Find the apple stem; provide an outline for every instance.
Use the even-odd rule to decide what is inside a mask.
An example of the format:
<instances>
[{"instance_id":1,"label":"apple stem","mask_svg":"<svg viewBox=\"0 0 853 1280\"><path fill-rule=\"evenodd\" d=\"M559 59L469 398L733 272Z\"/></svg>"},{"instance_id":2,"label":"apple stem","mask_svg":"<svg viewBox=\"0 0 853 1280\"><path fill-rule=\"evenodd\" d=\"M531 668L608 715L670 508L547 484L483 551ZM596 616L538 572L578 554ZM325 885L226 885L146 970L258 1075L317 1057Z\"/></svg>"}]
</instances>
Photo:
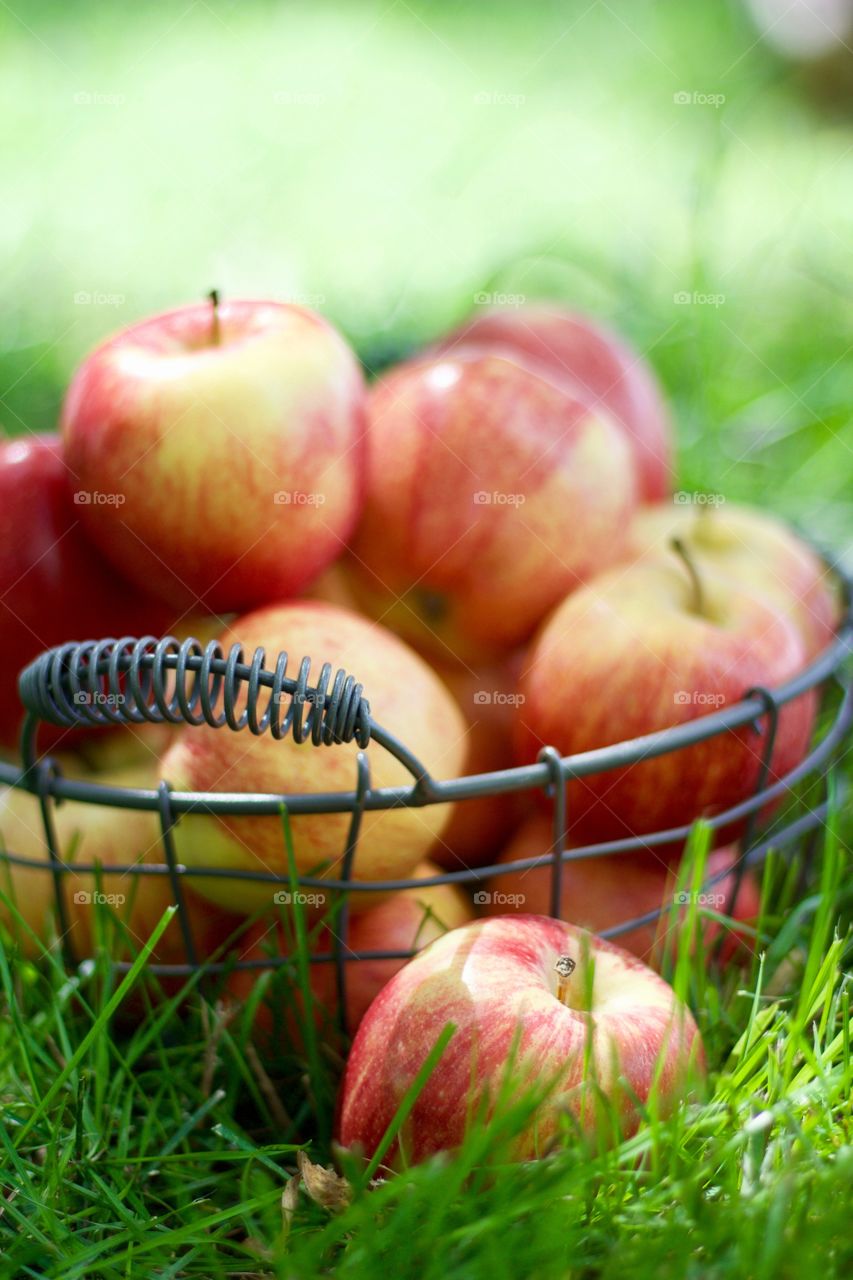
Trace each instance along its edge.
<instances>
[{"instance_id":1,"label":"apple stem","mask_svg":"<svg viewBox=\"0 0 853 1280\"><path fill-rule=\"evenodd\" d=\"M219 306L220 296L217 288L210 291L208 296L212 307L211 340L211 345L216 346L220 345L221 337L219 311Z\"/></svg>"},{"instance_id":2,"label":"apple stem","mask_svg":"<svg viewBox=\"0 0 853 1280\"><path fill-rule=\"evenodd\" d=\"M704 607L705 603L704 594L701 578L696 564L692 554L683 540L679 537L673 537L670 543L671 549L679 556L686 568L690 579L693 592L693 611L700 615L704 615Z\"/></svg>"},{"instance_id":3,"label":"apple stem","mask_svg":"<svg viewBox=\"0 0 853 1280\"><path fill-rule=\"evenodd\" d=\"M554 967L559 976L557 995L558 999L564 1004L568 1004L568 980L576 968L576 963L568 954L563 954L558 957Z\"/></svg>"}]
</instances>

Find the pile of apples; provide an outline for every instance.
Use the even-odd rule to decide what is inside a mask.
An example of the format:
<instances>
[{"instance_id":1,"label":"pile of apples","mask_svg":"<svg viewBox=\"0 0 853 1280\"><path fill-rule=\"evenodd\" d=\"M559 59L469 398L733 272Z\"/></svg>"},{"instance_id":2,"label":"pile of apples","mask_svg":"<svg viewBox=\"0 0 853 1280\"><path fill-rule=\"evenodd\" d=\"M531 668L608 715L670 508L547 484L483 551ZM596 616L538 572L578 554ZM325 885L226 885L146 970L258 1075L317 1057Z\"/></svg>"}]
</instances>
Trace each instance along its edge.
<instances>
[{"instance_id":1,"label":"pile of apples","mask_svg":"<svg viewBox=\"0 0 853 1280\"><path fill-rule=\"evenodd\" d=\"M829 642L841 614L836 581L810 547L770 514L676 492L670 415L650 366L620 339L583 316L548 305L482 311L461 328L368 385L344 338L323 317L284 302L212 300L149 319L114 336L83 361L67 392L58 436L30 436L0 444L0 744L12 753L21 722L16 673L44 648L73 639L170 634L264 649L271 666L280 652L350 672L363 685L373 719L399 737L437 780L529 763L548 745L564 755L588 752L701 717L796 675ZM639 1099L649 1096L649 1062L664 1048L666 1089L677 1098L687 1064L702 1057L692 1019L648 965L595 937L597 931L670 903L684 842L566 865L562 922L547 920L549 868L484 879L474 895L455 885L416 885L398 894L351 893L350 950L427 950L413 960L348 961L347 1020L360 1028L349 1060L341 1117L341 1139L370 1151L447 1019L458 1033L412 1119L408 1155L455 1145L464 1124L471 1054L480 1046L479 1083L493 1086L520 1021L524 1061L574 1060L592 1010L601 1062L639 1036L645 1056L626 1072ZM357 745L319 747L219 728L151 726L90 731L41 728L39 742L69 775L134 787L286 795L354 789ZM756 789L764 749L759 726L748 726L679 751L569 783L567 842L577 844L673 830L736 805ZM352 874L362 884L515 861L551 850L551 828L538 799L517 795L365 812ZM118 916L115 951L146 938L172 897L168 877L75 873L74 864L162 863L156 814L65 802L55 812L72 944L79 955L94 945L96 906L105 901ZM240 961L287 947L288 894L264 882L198 875L185 878L190 925L199 957L228 945ZM174 828L179 860L188 867L289 874L280 818L192 814ZM7 865L3 919L32 951L48 934L54 882L39 869ZM342 813L290 816L295 865L300 875L339 876L350 817ZM0 840L7 851L47 861L35 797L9 788L0 795ZM817 707L810 692L780 711L768 782L785 776L807 752ZM758 913L757 887L745 876L734 901L737 825L722 832L710 869L721 874L713 910L749 921ZM539 1120L537 1143L553 1133L561 1105L580 1115L579 1078L573 1066ZM411 776L387 751L368 747L372 788L407 786ZM334 1014L333 965L311 966L317 1008ZM660 938L647 926L622 939L635 955L655 964ZM185 960L182 933L173 920L153 957L164 964ZM231 996L246 998L255 979L246 969L231 974ZM321 891L303 894L307 914L319 921L329 903ZM280 1015L269 1008L259 1016L259 1034L268 1034ZM319 948L333 944L333 921L319 924Z\"/></svg>"}]
</instances>

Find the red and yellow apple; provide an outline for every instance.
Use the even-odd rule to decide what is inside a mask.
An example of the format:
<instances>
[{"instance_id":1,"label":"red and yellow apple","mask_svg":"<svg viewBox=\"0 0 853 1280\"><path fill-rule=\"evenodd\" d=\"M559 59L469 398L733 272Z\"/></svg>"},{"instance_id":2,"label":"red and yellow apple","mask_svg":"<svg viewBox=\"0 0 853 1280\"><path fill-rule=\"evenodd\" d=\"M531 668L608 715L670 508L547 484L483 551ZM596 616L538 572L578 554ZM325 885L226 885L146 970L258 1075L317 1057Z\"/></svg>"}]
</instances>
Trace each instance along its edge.
<instances>
[{"instance_id":1,"label":"red and yellow apple","mask_svg":"<svg viewBox=\"0 0 853 1280\"><path fill-rule=\"evenodd\" d=\"M324 662L353 676L363 687L374 721L400 738L436 779L460 774L466 751L466 725L450 693L426 663L390 631L347 610L319 602L303 601L262 609L237 619L221 641L227 647L238 640L247 655L262 646L272 667L281 650L291 655L289 672L295 676L303 657L310 657L315 680ZM320 792L354 792L358 746L353 742L324 746L235 732L203 726L183 729L162 762L163 777L178 791L262 792L283 795ZM289 874L282 819L278 816L232 817L192 814L181 819L175 833L179 856L186 865ZM450 805L403 806L365 811L352 874L361 881L403 878L426 856L451 817ZM340 874L351 815L344 813L292 814L291 823L296 869L301 873ZM213 901L249 913L272 903L273 884L199 877L194 886ZM413 785L412 774L382 746L372 742L367 749L372 789Z\"/></svg>"},{"instance_id":2,"label":"red and yellow apple","mask_svg":"<svg viewBox=\"0 0 853 1280\"><path fill-rule=\"evenodd\" d=\"M804 639L807 658L812 659L829 643L840 619L841 609L838 579L826 563L780 519L766 512L734 503L689 502L655 504L641 508L631 527L626 559L641 561L657 557L677 536L688 549L701 569L704 564L718 570L745 589L767 599L793 618Z\"/></svg>"},{"instance_id":3,"label":"red and yellow apple","mask_svg":"<svg viewBox=\"0 0 853 1280\"><path fill-rule=\"evenodd\" d=\"M354 527L361 504L364 463L364 392L362 374L351 350L332 326L309 310L273 301L232 301L221 306L193 305L143 321L102 344L77 370L63 406L62 427L68 463L81 496L80 517L107 557L140 586L151 588L182 609L205 607L214 612L245 609L295 594L338 555Z\"/></svg>"},{"instance_id":4,"label":"red and yellow apple","mask_svg":"<svg viewBox=\"0 0 853 1280\"><path fill-rule=\"evenodd\" d=\"M168 611L148 593L126 584L85 536L81 524L82 507L73 500L78 481L63 459L60 440L55 436L33 435L0 443L0 745L14 750L24 715L18 695L17 680L20 670L46 649L61 643L115 636L159 633L168 623ZM79 731L44 725L39 730L38 746L43 750L70 747L80 736ZM109 731L99 731L97 737L109 736Z\"/></svg>"},{"instance_id":5,"label":"red and yellow apple","mask_svg":"<svg viewBox=\"0 0 853 1280\"><path fill-rule=\"evenodd\" d=\"M564 863L561 878L560 918L596 933L664 908L660 919L639 925L613 939L617 944L655 967L662 951L662 944L673 923L670 912L677 889L677 877L673 870L655 859L651 850L643 856L633 853L587 858ZM735 897L737 851L730 846L710 852L706 865L705 878L726 874L706 889L698 905L732 918L721 947L721 957L726 961L753 945L750 935L738 929L738 921L751 927L760 915L760 890L750 872L745 873ZM546 866L513 871L494 877L485 890L484 912L488 915L550 914L551 868ZM543 814L530 815L498 859L499 866L551 853L551 823ZM709 919L703 929L704 945L710 946L723 926Z\"/></svg>"},{"instance_id":6,"label":"red and yellow apple","mask_svg":"<svg viewBox=\"0 0 853 1280\"><path fill-rule=\"evenodd\" d=\"M682 724L738 703L753 686L776 687L794 676L806 662L803 640L790 617L742 585L705 566L689 568L673 553L610 571L571 596L551 615L531 648L520 687L525 699L517 714L518 759L531 762L545 745L554 746L563 757L583 753ZM764 741L754 724L727 731L693 745L611 770L572 779L567 786L569 830L574 842L639 835L686 826L700 816L713 816L747 799L758 785ZM808 747L815 718L815 696L810 692L789 703L780 712L767 783L776 782L799 763ZM733 839L735 830L725 830L717 838Z\"/></svg>"},{"instance_id":7,"label":"red and yellow apple","mask_svg":"<svg viewBox=\"0 0 853 1280\"><path fill-rule=\"evenodd\" d=\"M371 907L371 894L362 894L368 905L350 918L345 940L346 1021L349 1033L353 1035L367 1009L381 989L405 964L405 959L352 959L353 953L389 951L419 951L436 938L474 918L470 898L453 884L407 888ZM297 995L290 1001L281 1000L278 985L273 981L268 1000L260 1005L254 1026L263 1045L280 1038L290 1041L291 1048L301 1042ZM239 958L244 961L288 954L291 950L281 918L263 919L254 924L241 942ZM338 1009L336 969L332 961L319 961L310 966L311 988L317 1022L325 1030L335 1021ZM247 999L257 978L257 970L234 970L228 982L229 993L242 1001ZM312 941L312 952L332 954L335 924L321 924L319 937ZM440 874L440 867L424 861L413 871L412 879L422 879Z\"/></svg>"},{"instance_id":8,"label":"red and yellow apple","mask_svg":"<svg viewBox=\"0 0 853 1280\"><path fill-rule=\"evenodd\" d=\"M670 416L654 372L646 359L627 345L619 336L583 315L552 304L541 303L510 309L497 308L481 311L436 346L439 354L452 355L471 349L515 354L527 363L540 366L597 405L601 405L622 424L632 444L637 459L640 494L646 502L662 498L672 491L674 479L672 432Z\"/></svg>"},{"instance_id":9,"label":"red and yellow apple","mask_svg":"<svg viewBox=\"0 0 853 1280\"><path fill-rule=\"evenodd\" d=\"M481 1113L488 1122L502 1093L517 1099L524 1089L551 1085L514 1146L513 1157L524 1160L545 1153L573 1131L573 1121L586 1133L595 1133L599 1092L607 1096L625 1136L639 1127L638 1107L650 1102L659 1115L676 1108L703 1066L702 1043L691 1015L660 976L626 952L565 922L530 915L482 919L439 938L402 969L380 993L363 1019L350 1053L341 1095L339 1141L371 1157L447 1023L456 1028L383 1163L415 1162L462 1145L473 1114Z\"/></svg>"},{"instance_id":10,"label":"red and yellow apple","mask_svg":"<svg viewBox=\"0 0 853 1280\"><path fill-rule=\"evenodd\" d=\"M636 494L635 462L623 429L605 410L592 408L539 367L529 367L513 355L469 353L414 361L394 368L372 390L369 401L368 479L365 511L352 548L353 582L364 610L444 662L461 661L471 666L503 655L525 641L548 610L577 585L620 558Z\"/></svg>"}]
</instances>

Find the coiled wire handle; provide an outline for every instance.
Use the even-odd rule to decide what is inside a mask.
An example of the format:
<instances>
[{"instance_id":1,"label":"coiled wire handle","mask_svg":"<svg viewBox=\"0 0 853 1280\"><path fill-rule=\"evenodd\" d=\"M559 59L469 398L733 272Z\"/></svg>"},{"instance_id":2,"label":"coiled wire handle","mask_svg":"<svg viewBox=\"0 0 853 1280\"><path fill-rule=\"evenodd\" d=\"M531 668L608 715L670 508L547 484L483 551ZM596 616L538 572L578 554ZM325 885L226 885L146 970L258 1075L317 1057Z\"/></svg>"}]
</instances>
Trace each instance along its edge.
<instances>
[{"instance_id":1,"label":"coiled wire handle","mask_svg":"<svg viewBox=\"0 0 853 1280\"><path fill-rule=\"evenodd\" d=\"M303 657L296 678L287 675L288 653L280 652L272 669L266 667L266 651L259 646L248 661L239 642L226 652L216 640L204 646L196 639L146 637L68 643L44 653L27 666L19 677L19 692L32 720L43 719L64 727L152 722L247 729L256 736L268 732L278 740L291 735L298 744L310 740L317 746L355 741L364 750L370 741L372 728L369 704L359 683L340 668L333 676L332 664L323 663L317 682L310 683L311 658Z\"/></svg>"}]
</instances>

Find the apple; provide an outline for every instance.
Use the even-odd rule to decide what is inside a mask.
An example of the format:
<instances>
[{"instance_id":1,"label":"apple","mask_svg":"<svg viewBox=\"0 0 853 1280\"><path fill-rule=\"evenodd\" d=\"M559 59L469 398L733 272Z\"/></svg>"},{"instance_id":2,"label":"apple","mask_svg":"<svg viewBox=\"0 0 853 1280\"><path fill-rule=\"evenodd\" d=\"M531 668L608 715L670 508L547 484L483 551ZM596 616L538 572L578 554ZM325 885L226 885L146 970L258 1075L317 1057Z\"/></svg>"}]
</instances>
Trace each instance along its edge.
<instances>
[{"instance_id":1,"label":"apple","mask_svg":"<svg viewBox=\"0 0 853 1280\"><path fill-rule=\"evenodd\" d=\"M380 951L418 951L439 936L470 921L474 917L470 899L454 885L434 885L403 890L370 907L371 894L358 895L367 899L367 908L350 917L344 954ZM347 959L345 969L347 1029L352 1035L378 992L405 965L405 959ZM285 999L274 980L266 1001L259 1006L254 1029L266 1048L280 1036L291 1050L301 1042L297 1004ZM292 950L281 916L274 919L263 918L253 925L241 941L240 960L286 955ZM311 987L316 1018L322 1030L330 1029L339 1009L335 963L320 962L310 965ZM243 1002L247 999L258 977L257 970L234 970L227 983L230 994ZM319 937L312 936L312 951L332 953L336 926L330 922L320 925ZM413 871L413 880L440 875L440 867L425 861ZM283 974L284 979L292 987L292 974Z\"/></svg>"},{"instance_id":2,"label":"apple","mask_svg":"<svg viewBox=\"0 0 853 1280\"><path fill-rule=\"evenodd\" d=\"M364 1017L350 1053L341 1094L339 1141L371 1157L436 1041L449 1022L456 1029L383 1163L415 1162L462 1145L472 1113L483 1110L490 1119L498 1097L540 1084L551 1086L518 1139L513 1155L521 1160L545 1153L578 1123L584 1132L594 1134L599 1090L609 1097L626 1136L639 1125L638 1105L647 1103L653 1090L660 1114L675 1108L704 1064L701 1041L692 1016L662 979L630 954L567 923L527 914L481 920L440 937L402 969L381 992Z\"/></svg>"},{"instance_id":3,"label":"apple","mask_svg":"<svg viewBox=\"0 0 853 1280\"><path fill-rule=\"evenodd\" d=\"M400 738L436 778L458 776L464 763L467 727L451 695L427 664L392 633L352 612L323 602L304 601L268 607L239 618L221 639L225 648L238 641L249 656L260 645L272 667L280 650L290 654L289 674L296 675L303 656L311 657L314 681L319 678L322 662L344 670L362 684L374 721ZM286 795L317 792L353 792L356 785L356 742L324 746L229 731L203 726L183 729L162 762L163 777L178 791L260 792ZM188 865L289 874L281 817L186 815L175 829L180 859ZM451 817L450 805L430 805L365 811L353 871L358 880L405 878L427 854ZM350 820L349 813L293 814L291 821L296 868L303 874L320 871L333 876L340 874ZM194 886L213 901L247 913L272 905L273 884L198 877ZM412 774L384 748L372 742L367 750L373 789L412 785Z\"/></svg>"},{"instance_id":4,"label":"apple","mask_svg":"<svg viewBox=\"0 0 853 1280\"><path fill-rule=\"evenodd\" d=\"M543 746L552 745L564 756L590 751L684 723L735 704L754 686L776 687L794 676L805 664L804 642L792 620L767 600L707 566L681 562L674 553L611 571L569 597L550 617L531 648L520 687L525 700L519 709L516 731L519 761L533 761ZM763 738L752 724L685 748L610 771L570 780L567 787L569 829L575 843L650 833L687 825L700 816L712 816L747 799L755 790L760 774ZM816 696L808 692L781 709L768 780L772 784L797 765L807 750L815 720ZM717 832L719 840L733 839L736 831Z\"/></svg>"},{"instance_id":5,"label":"apple","mask_svg":"<svg viewBox=\"0 0 853 1280\"><path fill-rule=\"evenodd\" d=\"M363 481L364 392L362 375L351 350L331 325L308 310L275 301L235 301L219 306L192 305L148 319L116 335L91 354L73 377L62 411L62 431L88 531L115 565L140 586L152 587L180 609L204 607L214 612L246 609L295 594L339 554L359 514Z\"/></svg>"},{"instance_id":6,"label":"apple","mask_svg":"<svg viewBox=\"0 0 853 1280\"><path fill-rule=\"evenodd\" d=\"M24 716L17 689L18 672L44 650L61 643L112 636L158 634L168 621L168 611L146 592L124 583L83 533L80 507L72 499L77 480L64 462L59 438L47 434L0 442L0 744L14 750ZM69 747L80 735L79 731L43 725L37 743L42 750Z\"/></svg>"},{"instance_id":7,"label":"apple","mask_svg":"<svg viewBox=\"0 0 853 1280\"><path fill-rule=\"evenodd\" d=\"M646 502L662 498L672 492L674 479L672 431L670 417L659 384L649 363L614 333L581 314L574 313L553 304L542 303L513 308L491 308L471 317L463 326L440 342L436 349L442 355L456 354L469 349L502 351L538 365L608 411L624 426L634 450L638 467L640 495Z\"/></svg>"},{"instance_id":8,"label":"apple","mask_svg":"<svg viewBox=\"0 0 853 1280\"><path fill-rule=\"evenodd\" d=\"M707 564L718 569L740 585L768 599L793 617L804 638L808 659L815 657L829 643L842 615L838 579L824 561L782 521L766 512L732 503L719 504L712 497L706 502L662 503L641 508L631 526L627 556L631 561L657 556L676 536L685 544L699 566Z\"/></svg>"},{"instance_id":9,"label":"apple","mask_svg":"<svg viewBox=\"0 0 853 1280\"><path fill-rule=\"evenodd\" d=\"M657 968L664 933L670 929L670 911L677 888L676 874L664 864L656 861L650 853L645 856L629 853L587 858L562 865L560 918L597 933L664 907L665 914L651 923L639 925L613 939L619 945ZM737 850L730 846L711 851L706 864L706 879L727 871L722 879L709 886L698 906L732 917L733 921L754 925L760 914L760 889L751 873L745 873L734 899ZM497 875L485 890L484 914L550 914L551 872L549 865ZM498 866L551 853L552 825L545 815L533 814L526 820L498 859ZM720 951L722 960L730 960L752 946L752 939L730 925ZM716 939L721 927L716 921L707 921L702 932L706 949Z\"/></svg>"},{"instance_id":10,"label":"apple","mask_svg":"<svg viewBox=\"0 0 853 1280\"><path fill-rule=\"evenodd\" d=\"M441 660L475 664L505 655L527 639L547 611L581 582L620 558L635 499L635 465L623 429L605 411L591 408L543 370L502 354L465 352L460 355L417 360L398 366L373 387L369 401L368 481L364 515L352 547L353 581L365 610Z\"/></svg>"},{"instance_id":11,"label":"apple","mask_svg":"<svg viewBox=\"0 0 853 1280\"><path fill-rule=\"evenodd\" d=\"M91 955L97 940L96 923L99 911L109 908L117 920L117 933L109 935L115 958L126 958L144 943L174 898L169 877L112 872L97 875L69 870L61 879L72 948L79 958ZM102 866L164 863L158 815L152 811L129 809L65 800L53 808L58 851L66 864L94 862ZM42 950L20 925L6 900L8 896L37 938L48 946L56 936L54 880L50 871L7 863L0 858L0 920L13 934L25 955L38 956ZM48 863L38 798L25 791L5 786L0 792L0 850ZM189 921L198 957L209 956L234 930L235 920L198 899L184 881ZM72 766L69 776L118 787L153 789L157 786L156 768L150 765L94 774ZM151 956L152 963L181 964L187 960L179 919L174 917Z\"/></svg>"},{"instance_id":12,"label":"apple","mask_svg":"<svg viewBox=\"0 0 853 1280\"><path fill-rule=\"evenodd\" d=\"M516 656L512 660L474 670L437 663L432 664L453 694L468 724L466 756L462 772L465 776L511 768L515 763L513 753L513 728L518 701L516 667ZM444 868L451 871L485 865L495 861L498 852L520 821L530 802L525 792L488 795L456 803L450 822L431 852L431 857Z\"/></svg>"}]
</instances>

